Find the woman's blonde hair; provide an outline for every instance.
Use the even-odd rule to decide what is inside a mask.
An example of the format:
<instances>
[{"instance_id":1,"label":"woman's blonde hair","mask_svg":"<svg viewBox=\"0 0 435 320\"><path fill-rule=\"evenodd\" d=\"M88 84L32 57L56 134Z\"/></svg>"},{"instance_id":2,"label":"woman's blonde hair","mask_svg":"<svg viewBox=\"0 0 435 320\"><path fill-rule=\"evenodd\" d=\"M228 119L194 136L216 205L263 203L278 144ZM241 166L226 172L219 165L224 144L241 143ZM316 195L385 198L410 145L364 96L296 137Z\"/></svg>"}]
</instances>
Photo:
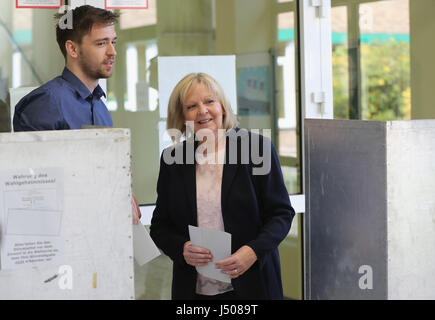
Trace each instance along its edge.
<instances>
[{"instance_id":1,"label":"woman's blonde hair","mask_svg":"<svg viewBox=\"0 0 435 320\"><path fill-rule=\"evenodd\" d=\"M177 84L173 90L170 97L168 107L167 129L175 129L180 130L184 136L186 132L185 120L183 114L183 105L190 88L194 84L198 83L206 85L216 97L224 109L223 122L222 120L223 129L228 130L235 127L237 124L237 120L230 103L221 85L213 78L209 75L204 73L190 73L181 79Z\"/></svg>"}]
</instances>

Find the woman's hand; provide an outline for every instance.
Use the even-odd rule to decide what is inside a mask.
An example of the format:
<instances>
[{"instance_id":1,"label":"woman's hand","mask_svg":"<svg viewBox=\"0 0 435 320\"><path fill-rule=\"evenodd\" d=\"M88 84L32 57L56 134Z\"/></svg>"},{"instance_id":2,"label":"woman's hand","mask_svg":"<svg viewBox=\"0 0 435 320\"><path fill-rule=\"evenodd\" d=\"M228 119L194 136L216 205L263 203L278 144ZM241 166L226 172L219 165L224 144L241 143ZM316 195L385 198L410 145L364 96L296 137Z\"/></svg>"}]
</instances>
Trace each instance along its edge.
<instances>
[{"instance_id":1,"label":"woman's hand","mask_svg":"<svg viewBox=\"0 0 435 320\"><path fill-rule=\"evenodd\" d=\"M183 251L183 255L186 262L188 264L192 266L202 266L206 265L211 261L213 257L208 249L192 245L191 241L187 241L184 245Z\"/></svg>"},{"instance_id":2,"label":"woman's hand","mask_svg":"<svg viewBox=\"0 0 435 320\"><path fill-rule=\"evenodd\" d=\"M254 264L257 259L257 257L253 249L246 245L244 245L238 250L228 258L215 262L215 267L222 270L221 272L229 275L231 279L237 278L245 272Z\"/></svg>"},{"instance_id":3,"label":"woman's hand","mask_svg":"<svg viewBox=\"0 0 435 320\"><path fill-rule=\"evenodd\" d=\"M132 194L132 208L133 224L138 224L141 217L141 213L138 205L137 200L134 194Z\"/></svg>"}]
</instances>

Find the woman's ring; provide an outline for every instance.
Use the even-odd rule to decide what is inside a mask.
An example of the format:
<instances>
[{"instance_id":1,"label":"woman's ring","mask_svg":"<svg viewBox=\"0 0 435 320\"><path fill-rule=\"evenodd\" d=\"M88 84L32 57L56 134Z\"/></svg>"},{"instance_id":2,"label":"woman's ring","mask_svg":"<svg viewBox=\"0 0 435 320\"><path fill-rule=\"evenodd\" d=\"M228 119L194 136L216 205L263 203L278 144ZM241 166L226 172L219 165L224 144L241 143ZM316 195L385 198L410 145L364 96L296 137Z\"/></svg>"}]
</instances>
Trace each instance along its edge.
<instances>
[{"instance_id":1,"label":"woman's ring","mask_svg":"<svg viewBox=\"0 0 435 320\"><path fill-rule=\"evenodd\" d=\"M236 268L234 271L234 274L237 274L238 272Z\"/></svg>"}]
</instances>

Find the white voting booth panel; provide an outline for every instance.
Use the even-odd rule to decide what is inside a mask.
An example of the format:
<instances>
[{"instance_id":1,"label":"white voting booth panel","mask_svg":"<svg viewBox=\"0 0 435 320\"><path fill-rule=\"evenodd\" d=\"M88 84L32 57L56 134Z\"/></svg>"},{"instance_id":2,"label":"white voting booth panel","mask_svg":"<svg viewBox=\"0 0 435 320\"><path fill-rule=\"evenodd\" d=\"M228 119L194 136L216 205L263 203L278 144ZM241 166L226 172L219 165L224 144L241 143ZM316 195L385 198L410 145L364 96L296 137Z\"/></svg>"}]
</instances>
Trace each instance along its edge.
<instances>
[{"instance_id":1,"label":"white voting booth panel","mask_svg":"<svg viewBox=\"0 0 435 320\"><path fill-rule=\"evenodd\" d=\"M19 267L0 270L0 299L134 299L134 284L131 193L130 142L130 131L126 129L93 129L83 130L10 133L0 134L0 176L23 172L52 171L57 174L58 186L56 192L33 190L47 196L56 196L59 207L51 215L60 214L60 219L51 219L51 226L44 229L46 240L51 236L60 236L64 246L62 260L52 264L35 266L27 265ZM20 218L20 214L27 214L26 219L33 219L28 228L22 231L26 235L42 232L33 226L38 222L35 217L49 217L43 209L30 211L8 210L8 217ZM9 219L6 224L6 214L2 214L4 208L0 208L0 241L4 243L10 233L20 232L20 225L16 223L14 229L9 226L15 222ZM3 204L10 200L2 193ZM16 200L23 202L25 198Z\"/></svg>"},{"instance_id":2,"label":"white voting booth panel","mask_svg":"<svg viewBox=\"0 0 435 320\"><path fill-rule=\"evenodd\" d=\"M305 120L306 195L305 238L306 242L306 295L308 299L435 299L435 215L435 120L390 121L320 120Z\"/></svg>"}]
</instances>

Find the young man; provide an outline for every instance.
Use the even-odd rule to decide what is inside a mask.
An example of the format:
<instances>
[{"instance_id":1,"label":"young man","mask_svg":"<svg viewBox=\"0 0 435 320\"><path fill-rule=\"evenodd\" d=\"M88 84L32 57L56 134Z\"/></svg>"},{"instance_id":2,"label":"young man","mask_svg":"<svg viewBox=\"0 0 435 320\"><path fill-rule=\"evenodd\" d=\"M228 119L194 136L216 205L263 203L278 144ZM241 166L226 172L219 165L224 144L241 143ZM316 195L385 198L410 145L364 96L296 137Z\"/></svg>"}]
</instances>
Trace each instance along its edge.
<instances>
[{"instance_id":1,"label":"young man","mask_svg":"<svg viewBox=\"0 0 435 320\"><path fill-rule=\"evenodd\" d=\"M72 11L72 29L61 29L58 24L56 28L57 41L61 51L65 58L66 65L61 76L57 77L31 92L16 105L13 123L15 131L52 130L81 129L83 125L113 126L110 114L101 98L105 93L98 84L100 78L109 78L112 74L116 53L115 46L117 38L114 25L119 16L107 10L101 9L86 5L77 8ZM55 17L60 19L63 14L59 14Z\"/></svg>"},{"instance_id":2,"label":"young man","mask_svg":"<svg viewBox=\"0 0 435 320\"><path fill-rule=\"evenodd\" d=\"M15 109L13 124L15 132L22 131L55 130L81 129L83 125L91 125L112 127L113 123L109 112L101 98L105 93L98 84L99 79L108 78L112 75L116 54L115 46L117 38L114 25L120 15L115 14L110 11L86 5L72 10L72 29L56 27L56 37L61 51L65 58L66 65L61 75L39 87L20 100ZM141 214L133 193L133 223L137 224ZM56 18L61 19L64 14L57 14Z\"/></svg>"}]
</instances>

